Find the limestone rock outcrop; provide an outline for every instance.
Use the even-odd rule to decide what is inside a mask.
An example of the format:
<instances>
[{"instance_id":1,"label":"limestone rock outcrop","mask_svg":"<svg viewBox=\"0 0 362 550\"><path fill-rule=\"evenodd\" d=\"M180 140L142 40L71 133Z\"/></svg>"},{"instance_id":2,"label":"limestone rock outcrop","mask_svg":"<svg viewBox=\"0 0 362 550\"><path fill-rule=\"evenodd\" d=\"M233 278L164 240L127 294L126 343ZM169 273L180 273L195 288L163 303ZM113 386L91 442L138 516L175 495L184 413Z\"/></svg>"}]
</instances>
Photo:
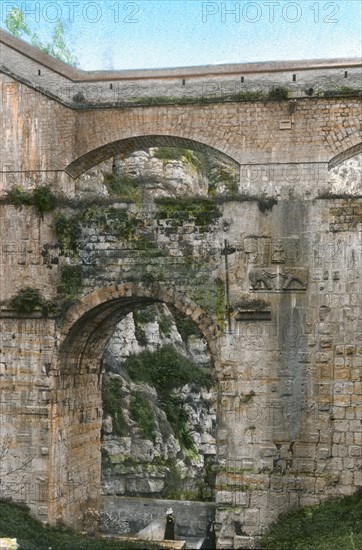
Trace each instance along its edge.
<instances>
[{"instance_id":1,"label":"limestone rock outcrop","mask_svg":"<svg viewBox=\"0 0 362 550\"><path fill-rule=\"evenodd\" d=\"M195 334L181 336L172 312L162 303L129 314L120 322L106 349L103 360L105 371L103 376L104 398L104 410L102 447L103 457L103 493L111 495L146 496L169 498L187 498L201 500L212 496L212 476L210 472L216 453L215 429L216 421L216 395L212 389L190 382L174 389L170 381L170 398L179 416L176 420L153 384L133 380L125 367L128 357L141 357L145 351L153 353L156 361L158 351L163 348L172 349L194 363L196 368L210 370L210 359L205 340L194 330Z\"/></svg>"}]
</instances>

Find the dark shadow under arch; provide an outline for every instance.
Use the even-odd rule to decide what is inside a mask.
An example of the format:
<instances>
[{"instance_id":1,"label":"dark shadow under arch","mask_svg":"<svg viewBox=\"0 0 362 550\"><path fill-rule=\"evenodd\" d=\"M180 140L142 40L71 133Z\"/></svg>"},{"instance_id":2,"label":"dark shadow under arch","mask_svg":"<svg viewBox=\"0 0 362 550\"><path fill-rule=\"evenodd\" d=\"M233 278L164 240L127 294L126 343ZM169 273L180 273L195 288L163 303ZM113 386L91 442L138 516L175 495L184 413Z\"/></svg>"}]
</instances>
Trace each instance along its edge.
<instances>
[{"instance_id":1,"label":"dark shadow under arch","mask_svg":"<svg viewBox=\"0 0 362 550\"><path fill-rule=\"evenodd\" d=\"M230 162L239 165L236 160L225 153L207 144L196 141L191 139L168 135L143 135L119 140L107 144L90 151L68 165L65 170L72 178L76 179L84 172L103 161L113 156L124 154L126 155L138 150L151 147L178 147L203 152L211 152Z\"/></svg>"}]
</instances>

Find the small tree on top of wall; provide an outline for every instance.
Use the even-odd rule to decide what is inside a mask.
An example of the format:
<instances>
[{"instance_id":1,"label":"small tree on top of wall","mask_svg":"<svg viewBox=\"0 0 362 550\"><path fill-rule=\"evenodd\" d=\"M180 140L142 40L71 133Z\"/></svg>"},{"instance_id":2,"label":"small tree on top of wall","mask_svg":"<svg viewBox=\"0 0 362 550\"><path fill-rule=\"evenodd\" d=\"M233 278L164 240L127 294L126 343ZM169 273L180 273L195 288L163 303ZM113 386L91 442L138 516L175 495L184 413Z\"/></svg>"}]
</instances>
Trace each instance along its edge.
<instances>
[{"instance_id":1,"label":"small tree on top of wall","mask_svg":"<svg viewBox=\"0 0 362 550\"><path fill-rule=\"evenodd\" d=\"M54 29L52 36L52 41L46 44L46 43L41 42L37 34L31 31L26 22L26 18L24 12L17 7L13 7L10 11L5 21L8 31L18 38L26 40L28 38L33 46L37 47L46 53L64 62L73 66L78 66L78 61L76 57L66 45L64 37L64 26L62 22L58 21Z\"/></svg>"}]
</instances>

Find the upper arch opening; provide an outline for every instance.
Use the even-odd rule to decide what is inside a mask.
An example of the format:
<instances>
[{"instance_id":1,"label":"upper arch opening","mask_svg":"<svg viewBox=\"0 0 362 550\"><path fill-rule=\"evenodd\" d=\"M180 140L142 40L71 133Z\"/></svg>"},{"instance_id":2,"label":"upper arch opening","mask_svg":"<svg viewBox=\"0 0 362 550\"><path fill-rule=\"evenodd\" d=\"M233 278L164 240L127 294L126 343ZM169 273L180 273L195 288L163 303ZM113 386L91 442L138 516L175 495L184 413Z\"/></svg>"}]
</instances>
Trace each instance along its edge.
<instances>
[{"instance_id":1,"label":"upper arch opening","mask_svg":"<svg viewBox=\"0 0 362 550\"><path fill-rule=\"evenodd\" d=\"M328 166L328 170L330 170L335 167L347 160L357 155L362 153L362 142L357 144L338 154L329 161Z\"/></svg>"},{"instance_id":2,"label":"upper arch opening","mask_svg":"<svg viewBox=\"0 0 362 550\"><path fill-rule=\"evenodd\" d=\"M190 139L177 136L163 135L143 135L119 140L107 144L90 151L77 159L68 165L65 170L71 177L75 179L94 166L112 157L122 155L126 156L135 151L153 147L175 147L192 150L215 155L229 163L233 163L238 166L240 165L236 160L224 152L204 143Z\"/></svg>"}]
</instances>

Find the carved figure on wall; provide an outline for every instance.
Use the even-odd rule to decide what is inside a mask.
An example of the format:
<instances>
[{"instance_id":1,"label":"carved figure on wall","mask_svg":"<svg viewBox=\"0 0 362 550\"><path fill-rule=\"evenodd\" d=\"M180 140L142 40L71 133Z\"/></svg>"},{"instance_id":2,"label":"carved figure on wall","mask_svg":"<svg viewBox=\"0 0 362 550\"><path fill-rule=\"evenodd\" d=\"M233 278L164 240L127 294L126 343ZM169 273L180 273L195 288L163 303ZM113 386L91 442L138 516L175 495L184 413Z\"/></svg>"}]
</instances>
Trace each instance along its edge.
<instances>
[{"instance_id":1,"label":"carved figure on wall","mask_svg":"<svg viewBox=\"0 0 362 550\"><path fill-rule=\"evenodd\" d=\"M272 253L271 262L274 263L285 263L285 258L286 260L285 253L285 248L284 244L282 240L277 240L279 241L274 241L272 245Z\"/></svg>"},{"instance_id":2,"label":"carved figure on wall","mask_svg":"<svg viewBox=\"0 0 362 550\"><path fill-rule=\"evenodd\" d=\"M306 269L302 268L292 268L286 269L279 275L283 280L281 287L282 290L295 289L295 286L291 283L297 283L297 285L300 285L301 289L305 290L307 287L307 283L308 273Z\"/></svg>"},{"instance_id":3,"label":"carved figure on wall","mask_svg":"<svg viewBox=\"0 0 362 550\"><path fill-rule=\"evenodd\" d=\"M273 279L277 276L277 274L269 271L264 268L259 267L255 267L250 270L249 274L249 278L251 282L252 289L262 289L263 287L269 290L274 290L274 283Z\"/></svg>"}]
</instances>

